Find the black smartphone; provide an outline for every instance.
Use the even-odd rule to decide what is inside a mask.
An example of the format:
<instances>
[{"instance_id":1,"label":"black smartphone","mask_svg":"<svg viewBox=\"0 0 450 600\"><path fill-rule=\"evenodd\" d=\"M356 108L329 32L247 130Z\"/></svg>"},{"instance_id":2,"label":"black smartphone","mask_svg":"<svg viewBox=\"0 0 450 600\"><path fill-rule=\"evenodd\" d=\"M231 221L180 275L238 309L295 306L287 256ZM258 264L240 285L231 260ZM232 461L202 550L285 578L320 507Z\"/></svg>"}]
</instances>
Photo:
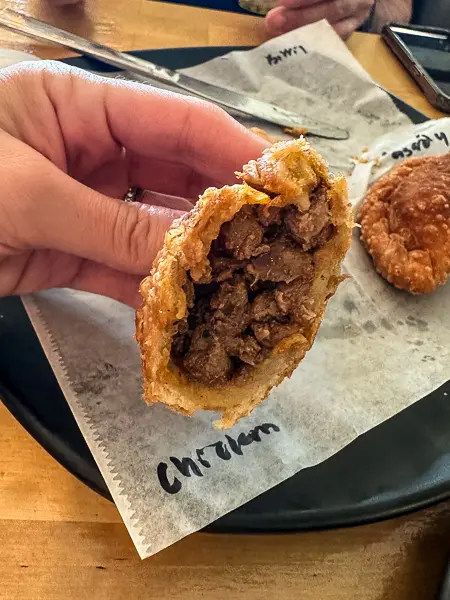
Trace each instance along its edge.
<instances>
[{"instance_id":1,"label":"black smartphone","mask_svg":"<svg viewBox=\"0 0 450 600\"><path fill-rule=\"evenodd\" d=\"M450 30L432 27L426 27L395 23L389 23L383 27L382 34L383 39L401 62L420 87L431 104L442 111L450 113Z\"/></svg>"}]
</instances>

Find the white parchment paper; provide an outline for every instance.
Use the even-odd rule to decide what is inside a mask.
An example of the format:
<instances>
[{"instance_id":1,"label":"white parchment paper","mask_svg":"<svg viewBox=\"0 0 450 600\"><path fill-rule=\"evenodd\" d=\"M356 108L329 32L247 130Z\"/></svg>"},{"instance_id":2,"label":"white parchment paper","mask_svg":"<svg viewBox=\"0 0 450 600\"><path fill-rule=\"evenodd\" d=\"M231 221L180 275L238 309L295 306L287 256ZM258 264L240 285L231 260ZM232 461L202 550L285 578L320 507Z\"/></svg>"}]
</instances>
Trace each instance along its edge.
<instances>
[{"instance_id":1,"label":"white parchment paper","mask_svg":"<svg viewBox=\"0 0 450 600\"><path fill-rule=\"evenodd\" d=\"M159 405L147 407L142 400L138 351L133 339L134 315L130 309L105 298L66 290L52 290L23 300L59 382L116 503L141 557L149 556L211 522L306 467L322 462L357 437L426 395L449 378L450 319L449 315L450 285L419 299L397 291L378 277L356 234L344 266L353 277L344 282L330 304L314 347L289 381L285 381L253 414L225 433L215 430L211 424L215 416L204 412L192 418L182 417ZM388 96L374 85L327 23L320 23L278 38L248 53L235 53L189 70L192 74L350 129L348 142L313 141L337 171L349 171L350 156L360 156L365 145L369 147L367 162L357 163L351 182L352 197L356 204L371 180L395 161L391 154L409 147L416 134ZM382 145L371 142L389 132Z\"/></svg>"}]
</instances>

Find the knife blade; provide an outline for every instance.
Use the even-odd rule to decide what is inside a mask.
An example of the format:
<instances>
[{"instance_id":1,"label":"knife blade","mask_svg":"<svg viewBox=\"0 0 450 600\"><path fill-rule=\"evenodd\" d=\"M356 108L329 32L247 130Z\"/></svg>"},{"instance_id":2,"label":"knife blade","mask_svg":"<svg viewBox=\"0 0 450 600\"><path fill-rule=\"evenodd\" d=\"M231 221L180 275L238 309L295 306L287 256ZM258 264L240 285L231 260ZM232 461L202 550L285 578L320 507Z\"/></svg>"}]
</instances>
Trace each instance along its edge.
<instances>
[{"instance_id":1,"label":"knife blade","mask_svg":"<svg viewBox=\"0 0 450 600\"><path fill-rule=\"evenodd\" d=\"M308 134L328 139L345 140L349 137L348 131L327 123L317 121L311 118L302 116L278 106L255 99L225 88L210 84L179 72L156 65L149 61L117 51L107 46L91 41L7 8L0 13L0 26L13 31L41 41L46 41L85 54L105 63L136 74L146 81L150 79L168 84L201 97L232 111L283 127L298 127L305 128Z\"/></svg>"}]
</instances>

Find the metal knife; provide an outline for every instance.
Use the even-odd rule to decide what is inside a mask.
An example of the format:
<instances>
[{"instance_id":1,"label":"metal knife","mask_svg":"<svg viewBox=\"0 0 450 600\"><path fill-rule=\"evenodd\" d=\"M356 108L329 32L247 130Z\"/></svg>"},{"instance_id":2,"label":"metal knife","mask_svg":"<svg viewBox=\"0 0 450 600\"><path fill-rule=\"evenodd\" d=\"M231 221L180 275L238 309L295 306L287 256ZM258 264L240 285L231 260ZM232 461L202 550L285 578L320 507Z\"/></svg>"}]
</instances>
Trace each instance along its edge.
<instances>
[{"instance_id":1,"label":"metal knife","mask_svg":"<svg viewBox=\"0 0 450 600\"><path fill-rule=\"evenodd\" d=\"M213 102L227 109L274 124L284 127L298 127L305 128L310 135L329 139L346 140L349 136L348 131L323 122L299 115L272 104L263 102L233 91L213 85L175 71L154 64L146 60L123 53L106 46L88 40L7 8L0 12L0 25L17 33L21 33L31 38L52 43L85 54L105 63L138 75L142 78L160 81L191 93Z\"/></svg>"}]
</instances>

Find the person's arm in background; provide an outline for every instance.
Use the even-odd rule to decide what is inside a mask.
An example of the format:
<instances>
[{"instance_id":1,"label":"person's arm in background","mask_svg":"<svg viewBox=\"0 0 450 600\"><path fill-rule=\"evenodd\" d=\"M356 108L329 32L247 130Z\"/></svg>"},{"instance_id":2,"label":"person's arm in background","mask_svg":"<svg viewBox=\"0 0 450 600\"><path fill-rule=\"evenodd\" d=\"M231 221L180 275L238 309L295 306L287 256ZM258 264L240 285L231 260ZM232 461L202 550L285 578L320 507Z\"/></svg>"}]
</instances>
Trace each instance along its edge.
<instances>
[{"instance_id":1,"label":"person's arm in background","mask_svg":"<svg viewBox=\"0 0 450 600\"><path fill-rule=\"evenodd\" d=\"M380 32L384 24L390 21L395 21L404 23L408 23L411 19L412 13L412 0L377 0L373 24L374 31Z\"/></svg>"},{"instance_id":2,"label":"person's arm in background","mask_svg":"<svg viewBox=\"0 0 450 600\"><path fill-rule=\"evenodd\" d=\"M374 20L375 27L379 29L385 22L392 20L408 22L411 18L412 0L378 0L375 6L375 0L280 0L278 6L270 11L266 17L266 26L270 35L276 36L296 28L322 20L327 19L341 37L345 39L365 22L371 15L375 7Z\"/></svg>"}]
</instances>

